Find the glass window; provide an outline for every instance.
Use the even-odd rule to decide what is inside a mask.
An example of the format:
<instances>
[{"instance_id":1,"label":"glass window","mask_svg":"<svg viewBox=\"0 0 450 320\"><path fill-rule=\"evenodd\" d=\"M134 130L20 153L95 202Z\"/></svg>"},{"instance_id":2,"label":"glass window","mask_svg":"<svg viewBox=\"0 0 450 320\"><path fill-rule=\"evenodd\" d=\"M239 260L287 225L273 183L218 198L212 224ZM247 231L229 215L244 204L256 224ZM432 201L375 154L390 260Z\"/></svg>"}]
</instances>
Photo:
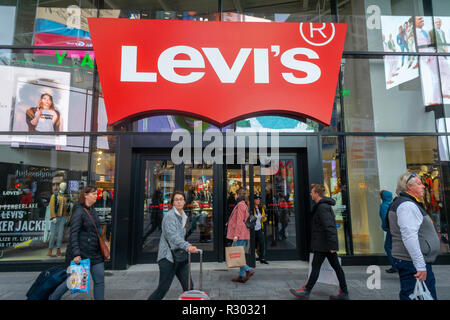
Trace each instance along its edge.
<instances>
[{"instance_id":1,"label":"glass window","mask_svg":"<svg viewBox=\"0 0 450 320\"><path fill-rule=\"evenodd\" d=\"M86 121L90 115L92 104L92 91L93 67L88 63L80 65L72 59L67 58L66 52L57 50L45 51L38 50L30 51L22 51L0 50L0 72L2 76L0 80L0 131L51 132L60 132L73 131L77 132L90 130L90 121ZM78 54L84 54L89 59L91 52L77 51Z\"/></svg>"},{"instance_id":2,"label":"glass window","mask_svg":"<svg viewBox=\"0 0 450 320\"><path fill-rule=\"evenodd\" d=\"M382 132L436 132L435 116L426 106L436 103L435 99L441 99L438 75L429 70L437 67L436 57L420 57L420 63L417 57L405 56L385 56L384 59L343 59L342 65L343 75L343 87L346 94L343 98L345 119L345 130L349 132L369 132L373 131Z\"/></svg>"},{"instance_id":3,"label":"glass window","mask_svg":"<svg viewBox=\"0 0 450 320\"><path fill-rule=\"evenodd\" d=\"M346 41L344 51L384 51L381 39L382 34L386 34L386 39L389 39L389 34L392 34L392 40L396 43L398 34L400 46L395 46L397 50L408 51L406 47L413 48L412 44L408 46L402 38L402 33L404 38L410 39L413 35L412 31L414 24L413 15L424 15L423 5L421 0L389 0L380 2L375 0L365 1L352 0L350 1L338 0L338 8L339 22L348 23ZM401 33L399 31L402 26Z\"/></svg>"},{"instance_id":4,"label":"glass window","mask_svg":"<svg viewBox=\"0 0 450 320\"><path fill-rule=\"evenodd\" d=\"M403 173L409 171L421 176L426 187L425 197L421 200L432 219L439 235L447 233L447 221L444 212L441 208L444 187L439 178L443 172L437 155L438 145L436 137L347 137L348 182L353 239L354 254L371 254L384 252L384 235L379 214L379 209L381 201L380 190L387 190L395 196L398 177ZM442 252L448 252L448 246L445 238L442 242Z\"/></svg>"},{"instance_id":5,"label":"glass window","mask_svg":"<svg viewBox=\"0 0 450 320\"><path fill-rule=\"evenodd\" d=\"M13 42L8 44L21 45L52 46L57 46L92 47L87 20L88 17L97 17L97 11L93 2L68 0L69 1L31 1L27 2L17 1L8 1L10 6L2 6L0 10L4 15L8 14L13 14L12 18L6 19L8 34L14 35ZM13 25L9 20L14 19Z\"/></svg>"},{"instance_id":6,"label":"glass window","mask_svg":"<svg viewBox=\"0 0 450 320\"><path fill-rule=\"evenodd\" d=\"M201 127L203 132L210 130L217 130L217 127L204 121L199 120L189 117L180 116L176 115L166 115L162 116L155 116L146 118L133 122L132 130L136 132L172 132L177 129L184 129L190 132L194 132L195 128ZM222 128L222 130L231 129L231 125Z\"/></svg>"},{"instance_id":7,"label":"glass window","mask_svg":"<svg viewBox=\"0 0 450 320\"><path fill-rule=\"evenodd\" d=\"M8 1L3 1L0 7L0 45L13 45L14 40L15 20L17 7L16 9L16 0L10 0Z\"/></svg>"},{"instance_id":8,"label":"glass window","mask_svg":"<svg viewBox=\"0 0 450 320\"><path fill-rule=\"evenodd\" d=\"M341 138L327 136L322 138L322 148L324 183L326 191L326 196L330 197L336 201L336 205L332 208L335 214L336 224L338 233L339 249L338 254L346 254L346 237L345 233L348 228L347 223L347 216L348 210L346 204L347 200L344 197L343 190L342 181L341 167L343 164L341 158L343 155L341 151L343 148L339 142Z\"/></svg>"},{"instance_id":9,"label":"glass window","mask_svg":"<svg viewBox=\"0 0 450 320\"><path fill-rule=\"evenodd\" d=\"M206 0L194 1L185 0L181 1L166 1L152 0L146 1L144 6L141 1L131 0L133 1L117 0L105 2L106 10L101 10L100 15L102 17L119 11L119 18L140 19L158 19L181 20L207 20L211 21L218 20L217 11L218 13L218 2Z\"/></svg>"},{"instance_id":10,"label":"glass window","mask_svg":"<svg viewBox=\"0 0 450 320\"><path fill-rule=\"evenodd\" d=\"M317 130L318 124L312 120L306 119L302 121L291 118L284 117L278 116L262 116L258 117L241 120L236 122L236 132L316 132Z\"/></svg>"},{"instance_id":11,"label":"glass window","mask_svg":"<svg viewBox=\"0 0 450 320\"><path fill-rule=\"evenodd\" d=\"M6 142L8 137L2 136L0 140L0 152L2 156L0 164L0 261L31 260L40 260L63 261L66 248L69 238L68 225L74 204L77 203L80 191L87 183L88 159L88 153L81 148L79 152L61 150L45 145L13 145ZM83 141L83 137L74 137L79 141Z\"/></svg>"},{"instance_id":12,"label":"glass window","mask_svg":"<svg viewBox=\"0 0 450 320\"><path fill-rule=\"evenodd\" d=\"M275 0L262 2L254 0L235 1L229 0L222 1L222 19L224 21L248 21L265 22L269 21L282 22L334 22L334 18L331 14L331 5L329 0L319 0L296 2L298 1L290 2Z\"/></svg>"},{"instance_id":13,"label":"glass window","mask_svg":"<svg viewBox=\"0 0 450 320\"><path fill-rule=\"evenodd\" d=\"M95 139L96 143L92 151L92 157L90 177L90 184L97 188L97 201L94 206L100 220L101 228L101 235L106 241L108 245L111 240L112 211L114 197L115 158L116 136L100 136Z\"/></svg>"},{"instance_id":14,"label":"glass window","mask_svg":"<svg viewBox=\"0 0 450 320\"><path fill-rule=\"evenodd\" d=\"M449 2L446 0L432 0L432 2L433 14L436 16L442 15L446 16L450 16L450 2Z\"/></svg>"}]
</instances>

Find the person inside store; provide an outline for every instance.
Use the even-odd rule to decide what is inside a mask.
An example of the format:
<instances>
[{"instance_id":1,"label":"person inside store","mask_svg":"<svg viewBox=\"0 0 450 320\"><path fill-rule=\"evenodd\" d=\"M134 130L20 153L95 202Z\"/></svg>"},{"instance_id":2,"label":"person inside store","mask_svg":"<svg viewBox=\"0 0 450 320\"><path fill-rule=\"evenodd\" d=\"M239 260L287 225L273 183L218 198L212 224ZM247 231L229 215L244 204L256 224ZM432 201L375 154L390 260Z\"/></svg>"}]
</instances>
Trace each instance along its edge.
<instances>
[{"instance_id":1,"label":"person inside store","mask_svg":"<svg viewBox=\"0 0 450 320\"><path fill-rule=\"evenodd\" d=\"M344 272L339 262L337 254L339 247L336 224L335 215L332 209L336 202L331 198L325 197L325 189L324 185L318 184L312 184L310 194L312 199L315 203L312 210L311 245L311 249L314 253L312 264L312 269L307 283L300 289L290 289L291 293L298 298L305 300L309 299L311 291L319 277L321 267L326 257L334 270L338 279L340 287L340 293L336 296L329 296L330 300L349 300L349 296L346 282Z\"/></svg>"},{"instance_id":2,"label":"person inside store","mask_svg":"<svg viewBox=\"0 0 450 320\"><path fill-rule=\"evenodd\" d=\"M255 228L255 232L256 246L259 252L258 256L260 262L264 264L269 264L266 260L266 233L265 235L266 229L266 225L267 217L265 211L265 206L261 202L261 196L257 194L254 197L254 201L255 205L254 212L255 217L257 218Z\"/></svg>"},{"instance_id":3,"label":"person inside store","mask_svg":"<svg viewBox=\"0 0 450 320\"><path fill-rule=\"evenodd\" d=\"M393 202L389 209L387 223L392 236L392 253L394 264L399 274L401 290L399 294L400 300L410 300L410 296L414 291L417 280L425 283L433 298L437 299L435 278L432 269L432 264L436 259L440 252L440 240L430 217L420 200L425 195L425 188L420 177L413 173L407 172L398 177L396 192L398 196Z\"/></svg>"},{"instance_id":4,"label":"person inside store","mask_svg":"<svg viewBox=\"0 0 450 320\"><path fill-rule=\"evenodd\" d=\"M249 216L249 201L248 192L244 188L240 188L235 194L236 204L230 216L228 223L227 233L226 238L233 241L232 246L241 246L246 247L247 243L250 239L250 232L245 223L245 222ZM240 267L240 273L238 277L232 279L233 282L238 282L243 283L247 282L250 278L256 272L247 265Z\"/></svg>"},{"instance_id":5,"label":"person inside store","mask_svg":"<svg viewBox=\"0 0 450 320\"><path fill-rule=\"evenodd\" d=\"M385 190L380 190L380 197L382 201L379 212L380 214L382 230L386 232L384 247L385 251L391 265L391 267L385 271L388 273L396 273L397 271L394 265L391 252L392 250L392 236L386 224L386 218L390 204L391 204L393 199L392 192Z\"/></svg>"},{"instance_id":6,"label":"person inside store","mask_svg":"<svg viewBox=\"0 0 450 320\"><path fill-rule=\"evenodd\" d=\"M26 116L28 127L30 132L38 131L39 132L55 132L60 131L60 126L61 120L60 113L56 109L54 105L53 98L49 93L43 93L41 96L37 107L28 108L26 112Z\"/></svg>"},{"instance_id":7,"label":"person inside store","mask_svg":"<svg viewBox=\"0 0 450 320\"><path fill-rule=\"evenodd\" d=\"M97 199L97 189L93 186L86 186L81 192L79 198L79 203L75 204L73 210L70 222L70 238L68 247L66 251L66 265L69 266L72 260L78 265L82 259L90 259L90 264L92 278L94 282L94 300L104 300L105 285L104 276L104 260L100 248L97 231L100 233L100 223L94 208L94 205ZM65 281L57 287L53 293L49 296L49 300L60 300L63 295L69 290Z\"/></svg>"},{"instance_id":8,"label":"person inside store","mask_svg":"<svg viewBox=\"0 0 450 320\"><path fill-rule=\"evenodd\" d=\"M193 282L191 280L191 288L188 287L189 269L187 256L187 252L194 253L198 253L197 247L185 241L187 216L183 209L186 203L184 192L176 191L172 194L170 203L172 208L164 216L162 222L162 231L160 239L157 260L160 272L159 277L159 283L157 288L148 298L148 300L163 300L169 289L176 275L184 291L192 290L193 286Z\"/></svg>"},{"instance_id":9,"label":"person inside store","mask_svg":"<svg viewBox=\"0 0 450 320\"><path fill-rule=\"evenodd\" d=\"M50 201L50 214L51 224L50 229L49 248L47 256L52 257L52 252L55 245L55 238L56 240L56 247L57 249L56 256L62 256L61 248L66 220L68 219L70 210L70 203L65 193L67 188L67 183L63 182L59 184L59 191L51 196Z\"/></svg>"}]
</instances>

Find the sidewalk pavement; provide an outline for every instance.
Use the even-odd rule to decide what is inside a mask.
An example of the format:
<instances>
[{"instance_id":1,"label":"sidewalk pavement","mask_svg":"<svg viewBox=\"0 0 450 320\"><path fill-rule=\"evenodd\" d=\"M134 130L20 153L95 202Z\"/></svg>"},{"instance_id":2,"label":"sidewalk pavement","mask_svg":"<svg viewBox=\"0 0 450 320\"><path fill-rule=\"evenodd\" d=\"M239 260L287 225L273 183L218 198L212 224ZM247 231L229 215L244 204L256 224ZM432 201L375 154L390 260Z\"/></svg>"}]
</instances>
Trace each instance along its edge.
<instances>
[{"instance_id":1,"label":"sidewalk pavement","mask_svg":"<svg viewBox=\"0 0 450 320\"><path fill-rule=\"evenodd\" d=\"M276 261L266 265L257 263L254 276L245 284L232 282L231 279L238 275L240 269L227 269L225 263L204 263L203 270L203 288L213 300L297 300L289 291L289 288L300 288L306 280L308 275L308 263L303 261ZM133 265L127 270L119 271L107 270L105 280L105 298L109 300L144 300L156 289L159 278L158 264ZM397 274L389 274L385 272L388 266L380 266L381 272L381 288L370 290L367 285L368 279L372 274L367 273L367 266L343 266L351 300L399 300L400 282ZM28 289L39 274L39 272L1 272L0 277L0 300L23 300ZM436 287L439 300L450 300L450 268L446 265L433 266L437 284ZM328 300L330 295L338 294L338 287L332 285L317 283L312 292L310 300ZM175 300L181 292L181 287L176 277L165 300ZM66 294L62 300L93 300L93 294L92 289L90 294ZM192 268L193 279L197 290L199 282L199 263L193 263Z\"/></svg>"}]
</instances>

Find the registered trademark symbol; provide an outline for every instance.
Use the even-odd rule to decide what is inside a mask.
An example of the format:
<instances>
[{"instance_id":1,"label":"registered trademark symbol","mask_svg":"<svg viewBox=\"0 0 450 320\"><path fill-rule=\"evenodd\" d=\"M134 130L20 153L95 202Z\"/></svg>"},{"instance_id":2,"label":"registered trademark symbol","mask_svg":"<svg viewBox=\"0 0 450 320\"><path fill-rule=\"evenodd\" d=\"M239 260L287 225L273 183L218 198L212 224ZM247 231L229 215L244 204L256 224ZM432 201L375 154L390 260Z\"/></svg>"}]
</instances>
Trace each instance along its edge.
<instances>
[{"instance_id":1,"label":"registered trademark symbol","mask_svg":"<svg viewBox=\"0 0 450 320\"><path fill-rule=\"evenodd\" d=\"M333 23L330 23L332 31L331 35L329 37L324 31L324 29L328 29L326 23L322 23L322 27L318 28L313 27L313 23L300 23L300 34L305 41L311 45L316 46L322 46L326 45L331 42L334 38L335 34L335 27ZM322 42L316 39L324 39L324 42ZM305 36L305 33L303 29L306 29L306 35L310 36ZM308 26L309 24L309 29L308 28L304 28L304 26ZM316 34L318 34L317 38ZM309 34L308 33L309 30Z\"/></svg>"}]
</instances>

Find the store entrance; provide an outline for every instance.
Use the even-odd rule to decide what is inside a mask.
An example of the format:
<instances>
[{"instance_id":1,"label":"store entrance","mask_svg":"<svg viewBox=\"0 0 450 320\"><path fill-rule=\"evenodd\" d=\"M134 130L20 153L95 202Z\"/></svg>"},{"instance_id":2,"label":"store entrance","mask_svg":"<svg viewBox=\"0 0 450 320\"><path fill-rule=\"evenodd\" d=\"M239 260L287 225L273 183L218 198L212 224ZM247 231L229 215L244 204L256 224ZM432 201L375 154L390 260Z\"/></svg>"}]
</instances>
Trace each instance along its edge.
<instances>
[{"instance_id":1,"label":"store entrance","mask_svg":"<svg viewBox=\"0 0 450 320\"><path fill-rule=\"evenodd\" d=\"M157 259L163 217L170 209L170 198L174 191L179 190L183 191L186 199L185 212L188 217L186 240L204 251L204 261L225 261L224 249L229 244L224 231L225 225L235 204L234 194L241 186L250 192L250 210L254 211L254 194L260 195L268 219L264 226L267 260L299 259L301 255L300 223L300 209L304 204L299 197L299 178L297 153L280 155L278 170L272 172L259 165L195 164L173 164L169 151L154 152L144 150L133 154L133 165L134 181L130 190L131 197L130 252L130 264L145 263L156 263ZM250 265L254 265L256 256L260 249L252 233L248 258ZM194 262L199 258L194 256Z\"/></svg>"},{"instance_id":2,"label":"store entrance","mask_svg":"<svg viewBox=\"0 0 450 320\"><path fill-rule=\"evenodd\" d=\"M261 196L261 203L267 218L266 222L262 225L265 241L266 260L296 259L300 257L299 251L301 239L299 222L300 206L298 184L303 182L298 180L297 164L298 160L296 154L286 154L280 156L278 170L271 170L259 165L229 165L225 167L226 187L225 217L224 221L227 222L235 204L234 196L237 190L242 187L249 191L250 198L249 208L251 212L255 210L254 195ZM261 254L262 244L255 241L252 231L248 257L253 263ZM225 246L232 245L224 233L224 240Z\"/></svg>"}]
</instances>

